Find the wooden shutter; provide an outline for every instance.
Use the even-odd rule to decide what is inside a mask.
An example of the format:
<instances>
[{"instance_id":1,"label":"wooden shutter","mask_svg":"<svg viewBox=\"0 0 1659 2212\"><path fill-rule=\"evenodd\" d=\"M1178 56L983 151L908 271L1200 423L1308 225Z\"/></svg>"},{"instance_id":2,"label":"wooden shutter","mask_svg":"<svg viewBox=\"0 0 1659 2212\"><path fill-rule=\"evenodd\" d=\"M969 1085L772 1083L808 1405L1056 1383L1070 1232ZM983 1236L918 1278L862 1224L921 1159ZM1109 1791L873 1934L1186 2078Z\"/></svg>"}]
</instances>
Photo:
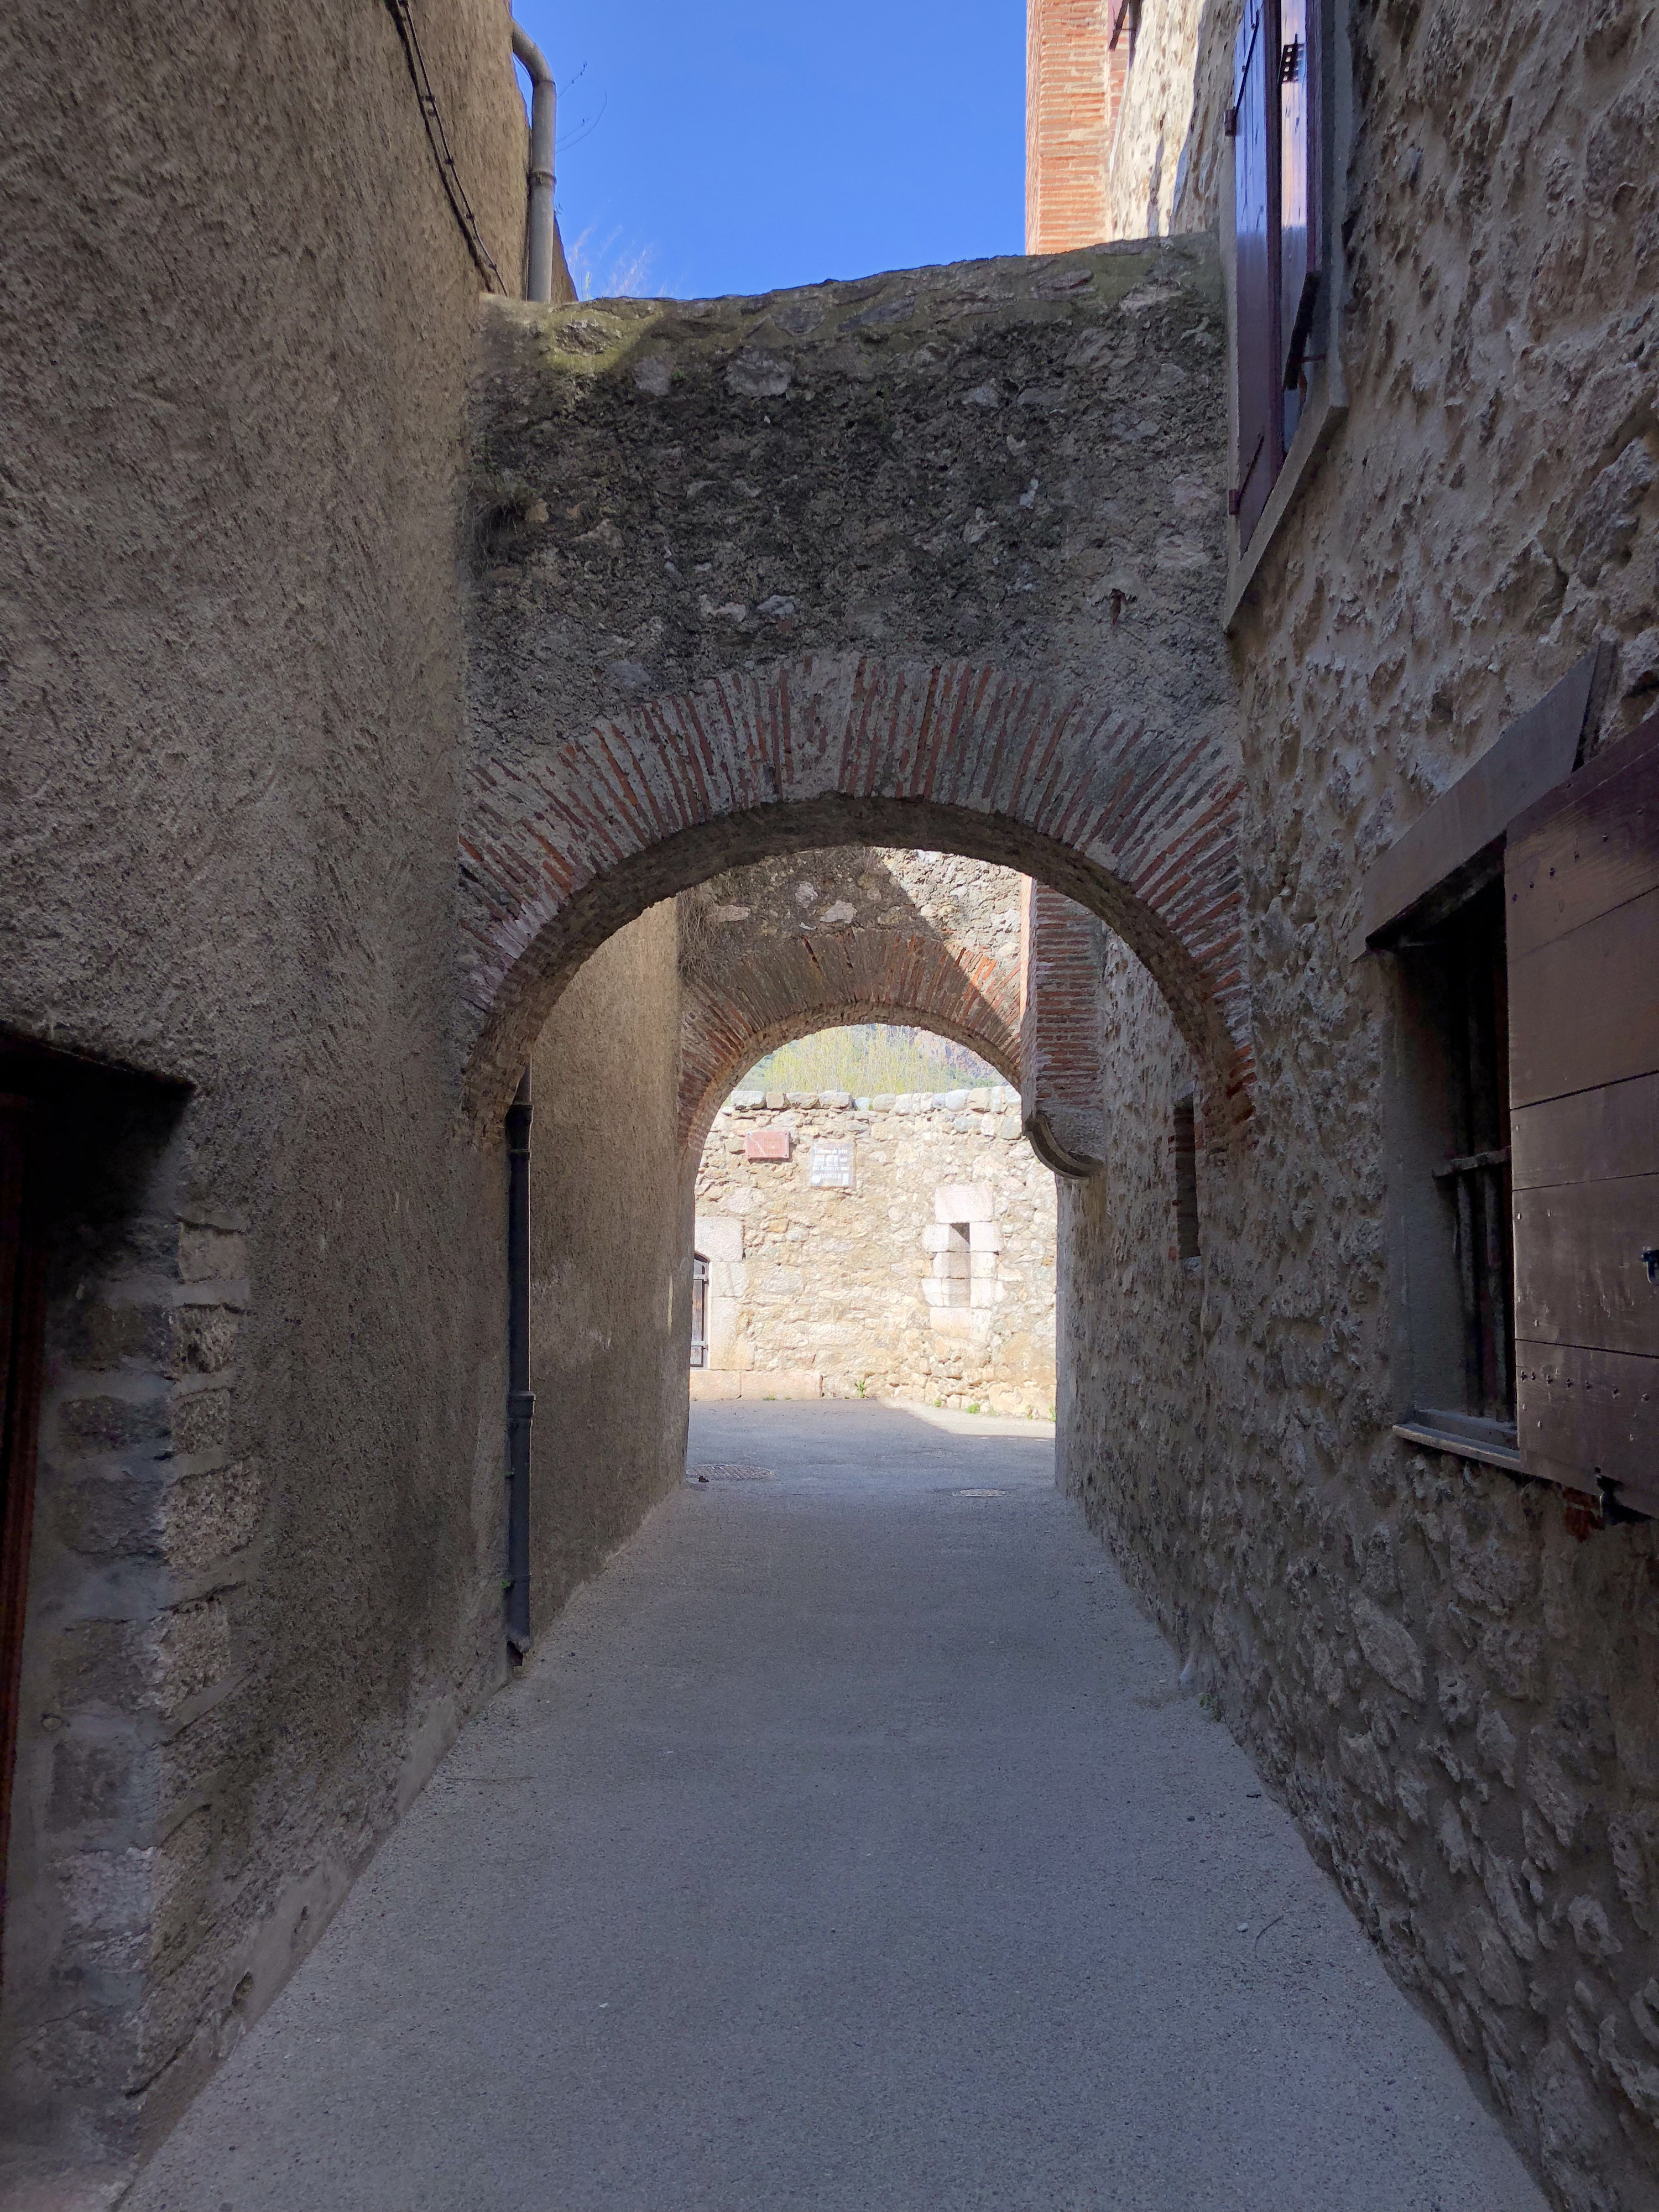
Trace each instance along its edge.
<instances>
[{"instance_id":1,"label":"wooden shutter","mask_svg":"<svg viewBox=\"0 0 1659 2212\"><path fill-rule=\"evenodd\" d=\"M1277 137L1277 106L1268 97L1270 43L1273 36L1273 9L1258 0L1247 0L1236 49L1235 101L1230 121L1234 143L1235 337L1238 421L1237 479L1233 495L1241 550L1248 545L1277 472L1280 381L1276 365L1278 198L1271 187L1273 144Z\"/></svg>"},{"instance_id":2,"label":"wooden shutter","mask_svg":"<svg viewBox=\"0 0 1659 2212\"><path fill-rule=\"evenodd\" d=\"M1507 855L1518 1440L1528 1472L1581 1491L1608 1489L1620 1502L1659 1514L1659 716L1524 813L1510 829Z\"/></svg>"},{"instance_id":3,"label":"wooden shutter","mask_svg":"<svg viewBox=\"0 0 1659 2212\"><path fill-rule=\"evenodd\" d=\"M0 1094L0 1929L4 1922L4 1875L16 1736L25 1600L27 1579L40 1375L42 1252L33 1212L31 1170L37 1110L27 1100Z\"/></svg>"},{"instance_id":4,"label":"wooden shutter","mask_svg":"<svg viewBox=\"0 0 1659 2212\"><path fill-rule=\"evenodd\" d=\"M1279 379L1281 389L1292 390L1298 381L1318 292L1321 263L1318 100L1319 82L1316 66L1318 0L1279 0L1278 78L1279 188Z\"/></svg>"}]
</instances>

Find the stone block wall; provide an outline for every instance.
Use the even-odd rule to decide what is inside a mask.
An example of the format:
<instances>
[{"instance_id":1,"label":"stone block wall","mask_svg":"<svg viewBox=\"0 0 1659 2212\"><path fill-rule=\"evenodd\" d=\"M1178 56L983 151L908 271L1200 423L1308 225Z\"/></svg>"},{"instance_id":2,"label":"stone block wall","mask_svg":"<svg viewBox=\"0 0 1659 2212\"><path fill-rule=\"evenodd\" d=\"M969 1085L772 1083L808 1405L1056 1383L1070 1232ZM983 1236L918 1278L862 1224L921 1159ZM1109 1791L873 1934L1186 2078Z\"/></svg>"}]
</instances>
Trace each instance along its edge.
<instances>
[{"instance_id":1,"label":"stone block wall","mask_svg":"<svg viewBox=\"0 0 1659 2212\"><path fill-rule=\"evenodd\" d=\"M741 1375L743 1395L793 1394L813 1376L824 1395L888 1397L1048 1418L1054 1407L1054 1182L1022 1137L1017 1092L1003 1087L856 1100L842 1094L735 1093L714 1121L696 1181L696 1247L709 1261L709 1367L699 1389L729 1395L724 1377ZM852 1187L813 1187L814 1145L851 1148Z\"/></svg>"},{"instance_id":2,"label":"stone block wall","mask_svg":"<svg viewBox=\"0 0 1659 2212\"><path fill-rule=\"evenodd\" d=\"M1651 1523L1604 1523L1553 1490L1396 1437L1403 1384L1395 1356L1389 1091L1401 1060L1401 1010L1389 957L1352 955L1366 866L1500 734L1598 641L1617 652L1599 743L1613 744L1653 707L1659 639L1659 177L1649 155L1659 110L1659 21L1630 0L1571 11L1390 3L1347 9L1356 126L1340 216L1351 257L1341 340L1349 410L1291 507L1235 624L1250 824L1243 846L1247 963L1259 1081L1249 1141L1234 1155L1200 1147L1198 1262L1173 1253L1173 1107L1195 1072L1157 991L1121 945L1108 946L1099 994L1106 1175L1060 1192L1061 1468L1127 1573L1291 1808L1401 1982L1420 1999L1498 2106L1556 2203L1573 2212L1641 2212L1659 2200L1659 1540ZM1200 0L1146 0L1135 70L1158 49L1194 73L1170 114L1211 115L1230 63L1234 12ZM1156 158L1152 76L1125 96L1147 102L1142 173L1114 180L1129 209L1147 205ZM1180 149L1190 178L1200 164L1193 124Z\"/></svg>"}]
</instances>

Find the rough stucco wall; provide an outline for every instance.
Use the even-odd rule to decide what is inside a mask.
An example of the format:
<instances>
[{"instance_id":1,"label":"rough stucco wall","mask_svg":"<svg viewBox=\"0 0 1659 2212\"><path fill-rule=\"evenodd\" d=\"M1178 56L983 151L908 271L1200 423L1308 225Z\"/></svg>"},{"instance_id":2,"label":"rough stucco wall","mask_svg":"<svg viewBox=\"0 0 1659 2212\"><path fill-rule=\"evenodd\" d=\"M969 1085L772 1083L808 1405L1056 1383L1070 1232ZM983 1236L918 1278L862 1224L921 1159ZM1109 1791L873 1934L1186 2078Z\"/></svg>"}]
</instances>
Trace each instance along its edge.
<instances>
[{"instance_id":1,"label":"rough stucco wall","mask_svg":"<svg viewBox=\"0 0 1659 2212\"><path fill-rule=\"evenodd\" d=\"M1022 1138L1016 1092L999 1086L910 1097L884 1104L803 1093L780 1111L756 1092L738 1091L718 1115L704 1148L696 1182L698 1246L710 1258L708 1395L727 1375L744 1374L744 1393L765 1395L768 1373L818 1374L824 1395L890 1397L1047 1418L1054 1406L1054 1181ZM810 1186L813 1141L853 1146L854 1182L851 1190ZM751 1131L792 1129L793 1157L786 1162L747 1159L744 1139ZM957 1218L969 1221L974 1251L946 1254L946 1229ZM967 1303L948 1302L941 1278L959 1272ZM939 1221L940 1193L949 1191L949 1213Z\"/></svg>"},{"instance_id":2,"label":"rough stucco wall","mask_svg":"<svg viewBox=\"0 0 1659 2212\"><path fill-rule=\"evenodd\" d=\"M537 1396L532 1482L532 1626L539 1633L572 1591L684 1474L690 1265L683 1248L681 1170L676 1085L680 1018L675 907L666 902L620 933L586 963L544 1030L532 1057L532 1386Z\"/></svg>"},{"instance_id":3,"label":"rough stucco wall","mask_svg":"<svg viewBox=\"0 0 1659 2212\"><path fill-rule=\"evenodd\" d=\"M1066 1194L1062 1216L1063 1332L1079 1349L1078 1389L1062 1400L1064 1466L1154 1611L1188 1650L1386 1954L1490 2089L1560 2203L1579 2212L1638 2212L1659 2194L1659 1541L1650 1526L1609 1526L1577 1541L1554 1492L1393 1439L1383 1102L1393 1023L1388 963L1346 955L1366 864L1600 636L1621 647L1606 738L1652 708L1659 470L1659 15L1637 0L1576 11L1398 1L1352 9L1358 130L1347 187L1352 281L1343 343L1352 410L1267 558L1237 631L1252 827L1246 849L1250 979L1261 1080L1250 1152L1200 1165L1203 1263L1196 1287L1162 1272L1169 1188L1154 1156L1173 1043L1144 978L1116 963L1105 975L1107 1120L1146 1114L1152 1132L1109 1191Z\"/></svg>"},{"instance_id":4,"label":"rough stucco wall","mask_svg":"<svg viewBox=\"0 0 1659 2212\"><path fill-rule=\"evenodd\" d=\"M1217 434L1212 250L1193 240L1182 246L963 264L716 301L604 301L550 312L497 302L485 316L485 356L474 399L477 591L472 605L470 680L477 755L514 761L619 708L764 660L862 647L926 662L952 654L1087 688L1158 729L1195 730L1225 718L1226 673L1209 619L1220 501L1205 471Z\"/></svg>"},{"instance_id":5,"label":"rough stucco wall","mask_svg":"<svg viewBox=\"0 0 1659 2212\"><path fill-rule=\"evenodd\" d=\"M107 1619L48 1651L52 1607L33 1612L26 1732L54 1710L137 1697L129 1659L159 1638L198 1693L142 1764L109 1773L109 1804L27 1807L17 1841L79 1854L79 1886L37 1902L66 1911L64 1951L6 1982L7 2135L68 2154L120 2155L157 2129L285 1978L501 1663L501 1224L499 1164L454 1143L451 1048L455 766L462 723L456 489L478 283L439 184L394 24L384 6L86 9L47 3L0 25L5 120L4 757L0 784L6 939L0 1025L179 1078L193 1087L161 1166L171 1212L206 1206L246 1230L249 1304L214 1398L235 1460L257 1470L258 1517L204 1636L186 1610L135 1623L107 1563L88 1556ZM505 270L519 264L525 124L497 0L417 0L416 15L462 174ZM47 1437L37 1590L68 1557ZM100 1480L178 1444L106 1431ZM184 1551L161 1557L161 1600L192 1599ZM27 1913L41 1869L14 1861L14 1910ZM172 1917L130 1919L139 1876Z\"/></svg>"}]
</instances>

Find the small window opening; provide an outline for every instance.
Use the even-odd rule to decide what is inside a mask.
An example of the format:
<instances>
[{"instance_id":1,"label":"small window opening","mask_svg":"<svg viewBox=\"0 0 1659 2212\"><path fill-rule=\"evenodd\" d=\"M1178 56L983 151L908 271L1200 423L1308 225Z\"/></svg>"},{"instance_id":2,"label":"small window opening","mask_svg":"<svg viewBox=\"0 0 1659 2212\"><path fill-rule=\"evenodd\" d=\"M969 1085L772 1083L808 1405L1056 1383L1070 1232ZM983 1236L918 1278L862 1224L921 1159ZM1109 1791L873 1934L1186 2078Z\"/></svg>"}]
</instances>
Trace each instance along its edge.
<instances>
[{"instance_id":1,"label":"small window opening","mask_svg":"<svg viewBox=\"0 0 1659 2212\"><path fill-rule=\"evenodd\" d=\"M708 1366L708 1307L709 1262L702 1254L694 1253L692 1273L692 1297L690 1365L694 1370Z\"/></svg>"},{"instance_id":2,"label":"small window opening","mask_svg":"<svg viewBox=\"0 0 1659 2212\"><path fill-rule=\"evenodd\" d=\"M1509 1022L1504 889L1499 879L1464 901L1447 918L1400 944L1401 1120L1395 1146L1396 1260L1410 1401L1407 1427L1445 1432L1488 1447L1512 1449L1515 1431L1514 1274L1509 1111Z\"/></svg>"},{"instance_id":3,"label":"small window opening","mask_svg":"<svg viewBox=\"0 0 1659 2212\"><path fill-rule=\"evenodd\" d=\"M1200 1260L1195 1097L1191 1091L1176 1099L1173 1109L1173 1152L1176 1207L1176 1255L1183 1265L1196 1267Z\"/></svg>"},{"instance_id":4,"label":"small window opening","mask_svg":"<svg viewBox=\"0 0 1659 2212\"><path fill-rule=\"evenodd\" d=\"M948 1224L945 1249L934 1255L934 1273L944 1287L940 1304L948 1306L967 1306L971 1301L971 1241L969 1225L966 1222Z\"/></svg>"},{"instance_id":5,"label":"small window opening","mask_svg":"<svg viewBox=\"0 0 1659 2212\"><path fill-rule=\"evenodd\" d=\"M1451 1121L1447 1154L1431 1170L1441 1195L1457 1273L1462 1335L1463 1410L1477 1418L1512 1424L1515 1418L1512 1226L1509 1136L1507 981L1502 885L1495 884L1467 907L1441 933L1447 1076Z\"/></svg>"}]
</instances>

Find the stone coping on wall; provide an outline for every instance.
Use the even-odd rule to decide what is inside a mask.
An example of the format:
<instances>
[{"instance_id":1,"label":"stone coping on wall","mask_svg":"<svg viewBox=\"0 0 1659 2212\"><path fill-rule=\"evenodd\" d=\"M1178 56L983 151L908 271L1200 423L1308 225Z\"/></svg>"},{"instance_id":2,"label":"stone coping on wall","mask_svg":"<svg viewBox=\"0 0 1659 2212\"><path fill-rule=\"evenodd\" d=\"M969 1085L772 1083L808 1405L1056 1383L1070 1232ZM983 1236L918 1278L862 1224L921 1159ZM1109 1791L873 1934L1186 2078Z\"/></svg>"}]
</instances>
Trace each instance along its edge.
<instances>
[{"instance_id":1,"label":"stone coping on wall","mask_svg":"<svg viewBox=\"0 0 1659 2212\"><path fill-rule=\"evenodd\" d=\"M860 1115L890 1113L901 1115L1001 1113L1019 1110L1020 1093L1012 1086L1000 1084L933 1092L917 1092L857 1097L838 1090L812 1092L742 1090L733 1091L717 1114L717 1121L729 1115L781 1114L795 1111L850 1110Z\"/></svg>"}]
</instances>

